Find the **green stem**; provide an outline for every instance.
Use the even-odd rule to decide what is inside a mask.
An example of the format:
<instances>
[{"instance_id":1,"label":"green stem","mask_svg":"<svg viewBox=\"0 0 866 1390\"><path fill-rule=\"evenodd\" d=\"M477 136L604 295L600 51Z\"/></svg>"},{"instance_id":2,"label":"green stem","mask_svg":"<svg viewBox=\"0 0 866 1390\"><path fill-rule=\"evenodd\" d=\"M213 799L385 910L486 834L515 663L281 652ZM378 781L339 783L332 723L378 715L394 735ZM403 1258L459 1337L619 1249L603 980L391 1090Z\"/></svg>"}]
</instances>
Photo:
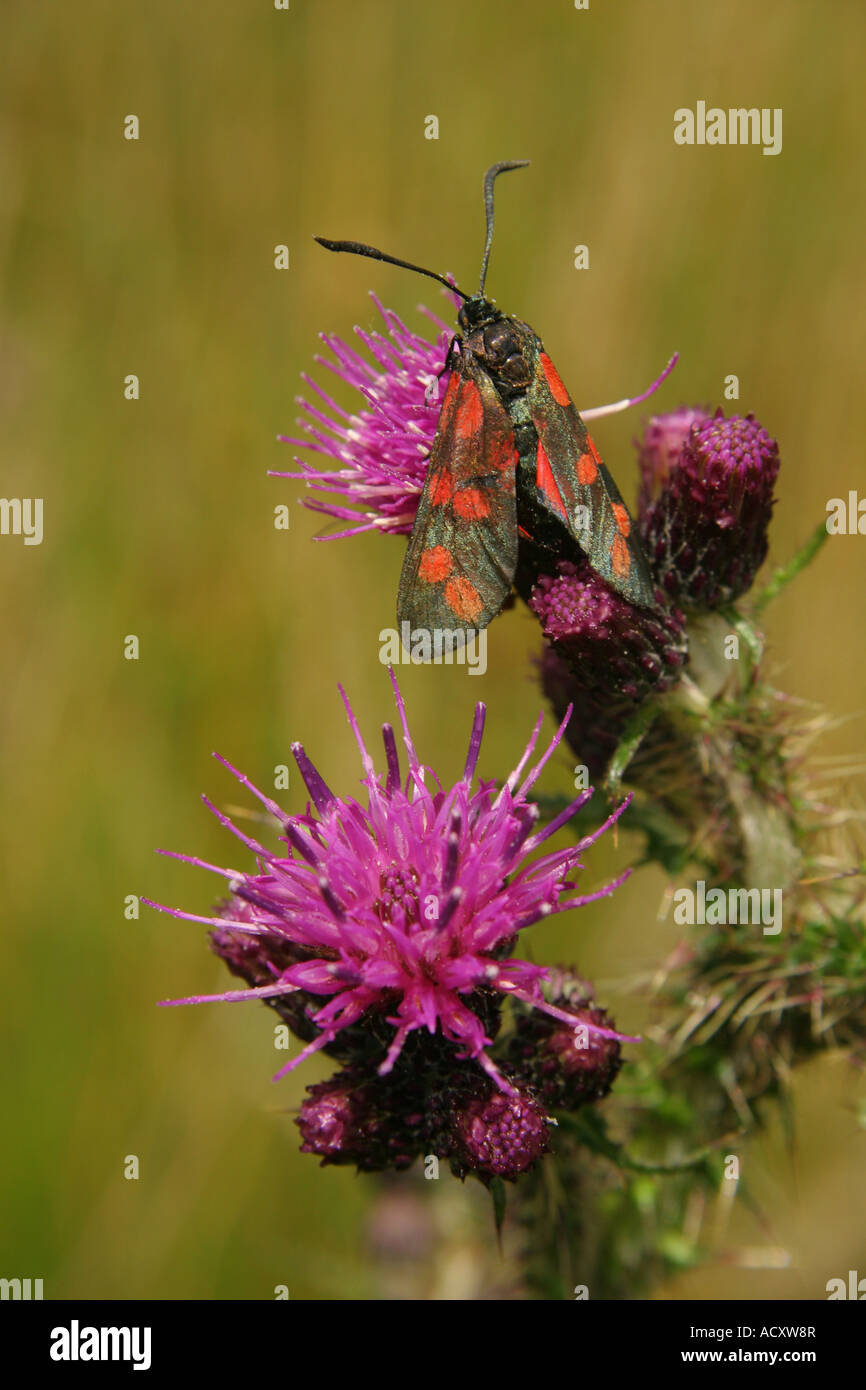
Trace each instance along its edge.
<instances>
[{"instance_id":1,"label":"green stem","mask_svg":"<svg viewBox=\"0 0 866 1390\"><path fill-rule=\"evenodd\" d=\"M788 564L777 569L755 602L753 612L757 615L803 570L811 563L827 539L828 533L826 523L822 521L805 544Z\"/></svg>"},{"instance_id":2,"label":"green stem","mask_svg":"<svg viewBox=\"0 0 866 1390\"><path fill-rule=\"evenodd\" d=\"M630 720L609 764L604 783L605 789L612 800L618 795L624 773L643 739L660 712L658 702L649 699L638 710Z\"/></svg>"}]
</instances>

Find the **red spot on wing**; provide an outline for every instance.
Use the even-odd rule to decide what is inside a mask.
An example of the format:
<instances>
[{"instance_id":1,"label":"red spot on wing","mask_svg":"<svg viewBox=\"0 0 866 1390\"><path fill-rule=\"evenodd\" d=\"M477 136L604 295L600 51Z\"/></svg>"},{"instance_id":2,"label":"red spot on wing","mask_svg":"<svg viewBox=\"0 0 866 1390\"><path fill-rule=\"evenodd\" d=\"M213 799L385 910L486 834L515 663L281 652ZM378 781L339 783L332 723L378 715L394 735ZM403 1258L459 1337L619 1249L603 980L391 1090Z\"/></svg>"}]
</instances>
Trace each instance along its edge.
<instances>
[{"instance_id":1,"label":"red spot on wing","mask_svg":"<svg viewBox=\"0 0 866 1390\"><path fill-rule=\"evenodd\" d=\"M587 443L590 451L597 465L601 465L602 461L597 449L592 438L587 433Z\"/></svg>"},{"instance_id":2,"label":"red spot on wing","mask_svg":"<svg viewBox=\"0 0 866 1390\"><path fill-rule=\"evenodd\" d=\"M539 489L563 518L567 520L567 514L564 502L554 477L548 457L540 438L538 441L536 467L536 483Z\"/></svg>"},{"instance_id":3,"label":"red spot on wing","mask_svg":"<svg viewBox=\"0 0 866 1390\"><path fill-rule=\"evenodd\" d=\"M612 509L617 527L619 532L622 537L626 537L630 534L631 524L629 515L625 507L622 503L612 503Z\"/></svg>"},{"instance_id":4,"label":"red spot on wing","mask_svg":"<svg viewBox=\"0 0 866 1390\"><path fill-rule=\"evenodd\" d=\"M444 595L446 603L458 619L467 623L475 622L481 613L483 605L478 591L468 579L461 575L445 583Z\"/></svg>"},{"instance_id":5,"label":"red spot on wing","mask_svg":"<svg viewBox=\"0 0 866 1390\"><path fill-rule=\"evenodd\" d=\"M453 478L444 467L432 482L429 498L432 505L443 505L450 501L453 494Z\"/></svg>"},{"instance_id":6,"label":"red spot on wing","mask_svg":"<svg viewBox=\"0 0 866 1390\"><path fill-rule=\"evenodd\" d=\"M484 414L483 405L480 393L474 382L466 380L462 382L455 418L454 426L457 437L461 439L469 439L481 429Z\"/></svg>"},{"instance_id":7,"label":"red spot on wing","mask_svg":"<svg viewBox=\"0 0 866 1390\"><path fill-rule=\"evenodd\" d=\"M463 519L470 521L478 521L487 517L490 512L490 505L482 490L470 487L466 487L455 493L453 503L454 514Z\"/></svg>"},{"instance_id":8,"label":"red spot on wing","mask_svg":"<svg viewBox=\"0 0 866 1390\"><path fill-rule=\"evenodd\" d=\"M584 486L592 486L596 481L598 477L598 467L596 462L592 455L588 453L582 453L577 463L577 472L578 482Z\"/></svg>"},{"instance_id":9,"label":"red spot on wing","mask_svg":"<svg viewBox=\"0 0 866 1390\"><path fill-rule=\"evenodd\" d=\"M625 541L622 535L617 534L614 538L611 548L611 560L613 572L618 578L623 579L628 575L631 565L631 558Z\"/></svg>"},{"instance_id":10,"label":"red spot on wing","mask_svg":"<svg viewBox=\"0 0 866 1390\"><path fill-rule=\"evenodd\" d=\"M552 395L558 405L567 406L571 403L568 393L551 360L546 353L541 353L540 362Z\"/></svg>"},{"instance_id":11,"label":"red spot on wing","mask_svg":"<svg viewBox=\"0 0 866 1390\"><path fill-rule=\"evenodd\" d=\"M518 455L513 439L513 435L510 431L498 435L494 435L490 442L489 450L484 462L496 471L505 472L511 468L516 468L518 460Z\"/></svg>"},{"instance_id":12,"label":"red spot on wing","mask_svg":"<svg viewBox=\"0 0 866 1390\"><path fill-rule=\"evenodd\" d=\"M453 406L455 398L459 389L461 380L456 372L452 372L449 377L448 384L440 412L440 418L448 408Z\"/></svg>"},{"instance_id":13,"label":"red spot on wing","mask_svg":"<svg viewBox=\"0 0 866 1390\"><path fill-rule=\"evenodd\" d=\"M445 580L453 568L453 560L451 554L445 546L436 546L423 551L418 564L418 577L426 583L436 583Z\"/></svg>"}]
</instances>

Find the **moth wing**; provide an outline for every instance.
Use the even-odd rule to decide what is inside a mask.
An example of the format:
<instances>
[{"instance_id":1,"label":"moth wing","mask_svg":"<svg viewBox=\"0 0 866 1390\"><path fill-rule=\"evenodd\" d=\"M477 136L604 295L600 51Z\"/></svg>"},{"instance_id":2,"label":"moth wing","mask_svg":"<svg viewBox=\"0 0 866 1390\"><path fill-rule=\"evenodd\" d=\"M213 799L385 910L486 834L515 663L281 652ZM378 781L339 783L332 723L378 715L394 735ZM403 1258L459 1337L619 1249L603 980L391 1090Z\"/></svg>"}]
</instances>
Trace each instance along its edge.
<instances>
[{"instance_id":1,"label":"moth wing","mask_svg":"<svg viewBox=\"0 0 866 1390\"><path fill-rule=\"evenodd\" d=\"M451 373L442 406L424 487L401 573L397 608L398 624L408 623L411 630L483 629L498 614L511 591L517 560L516 470L517 456L511 420L488 376L465 349Z\"/></svg>"},{"instance_id":2,"label":"moth wing","mask_svg":"<svg viewBox=\"0 0 866 1390\"><path fill-rule=\"evenodd\" d=\"M563 522L598 574L632 604L655 608L654 585L634 524L616 484L600 457L551 360L538 342L536 364L528 394L532 422L538 436L536 478L540 503Z\"/></svg>"}]
</instances>

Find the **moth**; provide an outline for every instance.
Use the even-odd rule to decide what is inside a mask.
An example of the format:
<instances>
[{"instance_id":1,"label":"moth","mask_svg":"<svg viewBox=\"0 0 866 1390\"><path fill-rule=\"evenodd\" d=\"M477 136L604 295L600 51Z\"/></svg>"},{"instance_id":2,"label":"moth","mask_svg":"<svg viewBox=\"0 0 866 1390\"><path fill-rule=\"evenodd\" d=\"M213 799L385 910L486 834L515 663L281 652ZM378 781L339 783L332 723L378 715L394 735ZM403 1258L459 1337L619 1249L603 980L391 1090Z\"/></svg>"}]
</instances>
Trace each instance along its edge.
<instances>
[{"instance_id":1,"label":"moth","mask_svg":"<svg viewBox=\"0 0 866 1390\"><path fill-rule=\"evenodd\" d=\"M442 374L447 380L427 472L400 579L397 607L398 623L412 630L478 630L486 627L510 597L523 545L532 544L563 559L578 549L601 578L634 605L655 608L654 585L631 516L539 336L526 322L501 312L484 293L494 228L494 182L501 173L526 166L529 161L508 161L491 165L483 179L486 234L478 293L469 294L454 286L448 278L360 243L315 238L325 249L370 257L436 279L463 300Z\"/></svg>"}]
</instances>

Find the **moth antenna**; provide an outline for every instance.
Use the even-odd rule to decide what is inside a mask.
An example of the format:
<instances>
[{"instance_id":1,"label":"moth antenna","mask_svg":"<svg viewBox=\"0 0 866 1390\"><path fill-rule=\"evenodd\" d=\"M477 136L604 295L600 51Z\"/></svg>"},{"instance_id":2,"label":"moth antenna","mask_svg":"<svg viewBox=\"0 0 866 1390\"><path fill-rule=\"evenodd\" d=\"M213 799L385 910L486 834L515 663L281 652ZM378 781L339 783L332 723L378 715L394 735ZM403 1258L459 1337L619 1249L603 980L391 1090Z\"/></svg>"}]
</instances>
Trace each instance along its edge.
<instances>
[{"instance_id":1,"label":"moth antenna","mask_svg":"<svg viewBox=\"0 0 866 1390\"><path fill-rule=\"evenodd\" d=\"M488 169L484 177L484 202L486 221L486 237L481 272L479 293L483 298L492 243L494 227L494 192L493 187L496 177L503 172L529 166L530 160L502 162L495 164Z\"/></svg>"},{"instance_id":2,"label":"moth antenna","mask_svg":"<svg viewBox=\"0 0 866 1390\"><path fill-rule=\"evenodd\" d=\"M436 280L466 301L471 297L453 284L445 276L387 254L371 246L351 241L335 241L316 236L314 240L326 249L336 252L345 252L371 258L403 268Z\"/></svg>"}]
</instances>

